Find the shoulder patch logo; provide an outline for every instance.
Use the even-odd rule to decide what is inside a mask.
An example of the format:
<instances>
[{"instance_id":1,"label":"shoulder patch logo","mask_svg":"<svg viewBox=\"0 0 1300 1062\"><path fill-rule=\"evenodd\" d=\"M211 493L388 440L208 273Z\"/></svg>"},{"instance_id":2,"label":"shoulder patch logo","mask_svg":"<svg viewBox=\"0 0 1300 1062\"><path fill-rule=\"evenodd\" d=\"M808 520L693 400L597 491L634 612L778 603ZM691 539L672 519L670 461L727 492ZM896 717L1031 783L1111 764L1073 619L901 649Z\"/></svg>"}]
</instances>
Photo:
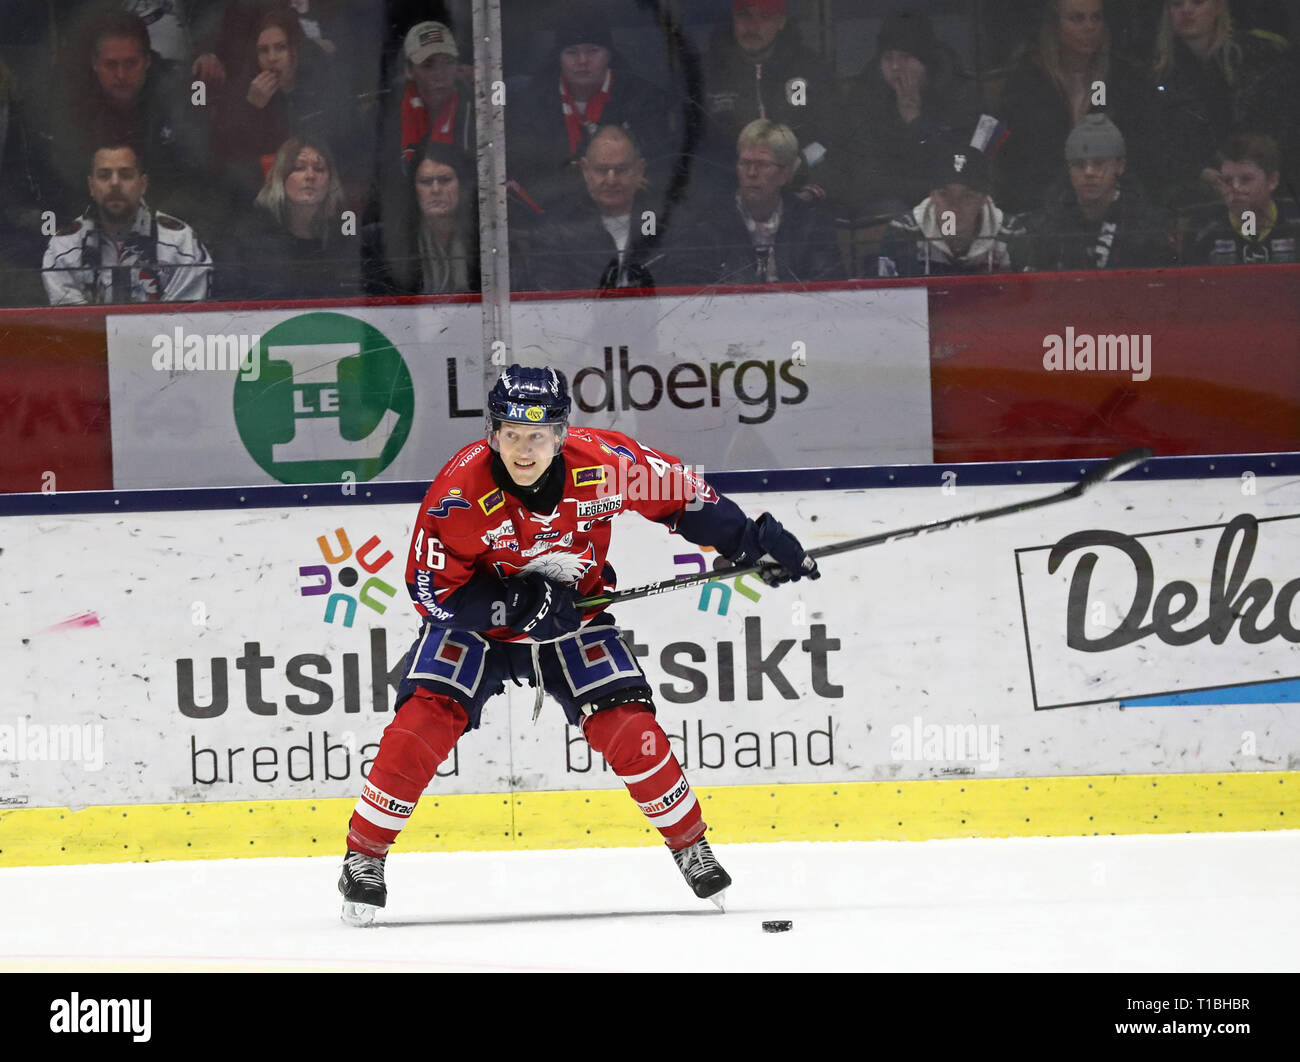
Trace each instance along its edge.
<instances>
[{"instance_id":1,"label":"shoulder patch logo","mask_svg":"<svg viewBox=\"0 0 1300 1062\"><path fill-rule=\"evenodd\" d=\"M489 515L504 505L504 495L502 489L498 488L480 498L478 502L484 513Z\"/></svg>"},{"instance_id":2,"label":"shoulder patch logo","mask_svg":"<svg viewBox=\"0 0 1300 1062\"><path fill-rule=\"evenodd\" d=\"M436 506L425 510L426 514L438 518L447 518L453 509L471 509L471 504L458 496L461 492L456 488L448 492L450 496L442 498Z\"/></svg>"},{"instance_id":3,"label":"shoulder patch logo","mask_svg":"<svg viewBox=\"0 0 1300 1062\"><path fill-rule=\"evenodd\" d=\"M602 452L612 455L618 455L623 457L635 464L637 461L637 456L628 446L620 445L612 447L601 440L599 447Z\"/></svg>"},{"instance_id":4,"label":"shoulder patch logo","mask_svg":"<svg viewBox=\"0 0 1300 1062\"><path fill-rule=\"evenodd\" d=\"M604 483L607 475L607 465L574 468L572 472L573 482L575 486Z\"/></svg>"}]
</instances>

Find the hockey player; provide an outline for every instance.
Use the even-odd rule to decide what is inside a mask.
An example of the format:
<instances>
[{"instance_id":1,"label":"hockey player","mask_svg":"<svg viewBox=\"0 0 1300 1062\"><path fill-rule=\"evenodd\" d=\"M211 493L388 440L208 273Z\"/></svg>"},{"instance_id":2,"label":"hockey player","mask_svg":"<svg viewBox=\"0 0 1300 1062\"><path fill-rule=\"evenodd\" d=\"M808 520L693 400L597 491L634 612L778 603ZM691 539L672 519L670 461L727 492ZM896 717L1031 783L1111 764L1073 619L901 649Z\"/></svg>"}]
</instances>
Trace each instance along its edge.
<instances>
[{"instance_id":1,"label":"hockey player","mask_svg":"<svg viewBox=\"0 0 1300 1062\"><path fill-rule=\"evenodd\" d=\"M346 923L366 926L386 903L385 858L428 783L462 734L479 726L482 709L508 678L525 679L537 688L535 715L545 689L622 781L650 823L658 829L693 893L718 902L731 880L709 849L700 806L654 714L651 685L611 617L598 609L579 610L577 600L613 588L616 575L605 561L615 516L633 511L700 545L712 546L736 564L762 563L761 577L771 585L820 575L815 560L768 512L753 520L677 460L616 431L568 428L570 400L564 376L555 370L514 366L502 374L487 398L487 439L465 447L450 460L430 486L416 522L407 568L407 587L424 622L406 661L394 718L386 729L351 819L339 888Z\"/></svg>"}]
</instances>

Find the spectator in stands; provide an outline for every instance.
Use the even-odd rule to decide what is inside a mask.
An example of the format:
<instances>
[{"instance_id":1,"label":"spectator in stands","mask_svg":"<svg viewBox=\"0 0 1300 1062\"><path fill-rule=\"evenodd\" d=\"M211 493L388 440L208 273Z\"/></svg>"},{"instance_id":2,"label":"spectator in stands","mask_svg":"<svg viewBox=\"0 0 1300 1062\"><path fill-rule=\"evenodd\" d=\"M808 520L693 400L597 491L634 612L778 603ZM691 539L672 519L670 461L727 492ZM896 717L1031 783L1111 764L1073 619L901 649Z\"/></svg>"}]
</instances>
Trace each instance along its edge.
<instances>
[{"instance_id":1,"label":"spectator in stands","mask_svg":"<svg viewBox=\"0 0 1300 1062\"><path fill-rule=\"evenodd\" d=\"M698 176L713 185L730 186L737 137L753 120L764 118L787 127L802 146L803 163L797 185L806 187L805 200L825 195L820 185L813 183L816 168L827 154L830 121L835 102L835 87L824 62L800 43L796 29L787 25L787 0L733 0L731 24L714 35L703 63L706 120L704 141L698 153L705 171Z\"/></svg>"},{"instance_id":2,"label":"spectator in stands","mask_svg":"<svg viewBox=\"0 0 1300 1062\"><path fill-rule=\"evenodd\" d=\"M545 67L534 79L533 90L507 108L508 174L543 211L569 203L582 192L581 163L592 137L601 126L618 125L631 132L640 146L651 184L662 187L680 152L681 113L670 97L646 80L632 73L614 48L607 17L594 5L567 14L556 29L555 47Z\"/></svg>"},{"instance_id":3,"label":"spectator in stands","mask_svg":"<svg viewBox=\"0 0 1300 1062\"><path fill-rule=\"evenodd\" d=\"M472 160L453 146L426 139L419 149L411 184L413 205L405 214L420 219L416 224L390 225L381 221L366 226L363 243L365 291L373 295L444 294L481 291L475 176Z\"/></svg>"},{"instance_id":4,"label":"spectator in stands","mask_svg":"<svg viewBox=\"0 0 1300 1062\"><path fill-rule=\"evenodd\" d=\"M1296 67L1285 56L1285 43L1270 34L1237 33L1226 0L1166 0L1157 35L1155 70L1158 83L1160 147L1165 164L1163 179L1168 200L1182 208L1218 199L1223 193L1214 163L1216 147L1240 130L1270 134L1282 147L1285 159L1295 160L1298 112Z\"/></svg>"},{"instance_id":5,"label":"spectator in stands","mask_svg":"<svg viewBox=\"0 0 1300 1062\"><path fill-rule=\"evenodd\" d=\"M239 226L235 264L220 275L218 293L223 297L264 300L352 296L359 291L359 239L354 235L344 235L348 228L342 216L344 195L333 156L323 141L309 137L291 137L279 148L266 180L255 201L257 210Z\"/></svg>"},{"instance_id":6,"label":"spectator in stands","mask_svg":"<svg viewBox=\"0 0 1300 1062\"><path fill-rule=\"evenodd\" d=\"M226 74L224 65L208 45L209 38L213 38L224 6L222 0L120 0L118 6L140 18L146 25L152 52L164 61L180 69L188 70L192 78L204 81L210 90L220 89L225 84Z\"/></svg>"},{"instance_id":7,"label":"spectator in stands","mask_svg":"<svg viewBox=\"0 0 1300 1062\"><path fill-rule=\"evenodd\" d=\"M936 39L928 17L922 12L896 11L886 16L879 34L876 51L863 74L850 86L842 101L840 130L835 154L827 160L829 193L839 215L856 218L897 214L928 195L934 141L958 143L969 142L979 115L973 84L957 70L956 57Z\"/></svg>"},{"instance_id":8,"label":"spectator in stands","mask_svg":"<svg viewBox=\"0 0 1300 1062\"><path fill-rule=\"evenodd\" d=\"M333 73L329 59L315 45L307 45L295 11L274 9L261 18L252 56L246 56L244 66L232 75L220 105L213 132L214 154L237 200L244 201L261 187L279 146L291 136L307 135L331 141L339 134L345 105L333 90Z\"/></svg>"},{"instance_id":9,"label":"spectator in stands","mask_svg":"<svg viewBox=\"0 0 1300 1062\"><path fill-rule=\"evenodd\" d=\"M1239 134L1230 139L1217 156L1219 178L1223 191L1223 204L1193 212L1185 258L1189 263L1217 265L1292 263L1299 261L1296 245L1300 239L1300 208L1294 200L1276 196L1280 178L1280 152L1272 137L1255 134Z\"/></svg>"},{"instance_id":10,"label":"spectator in stands","mask_svg":"<svg viewBox=\"0 0 1300 1062\"><path fill-rule=\"evenodd\" d=\"M152 210L144 200L149 181L136 150L127 143L108 144L93 153L87 183L93 204L76 220L60 229L50 240L43 262L43 280L50 305L201 300L208 298L212 260L204 244L187 224L172 216Z\"/></svg>"},{"instance_id":11,"label":"spectator in stands","mask_svg":"<svg viewBox=\"0 0 1300 1062\"><path fill-rule=\"evenodd\" d=\"M990 165L986 156L975 147L961 146L938 152L929 196L890 223L879 252L877 274L883 277L939 276L1017 271L1022 267L1012 249L1023 247L1025 231L1018 219L1005 213L990 196L991 182Z\"/></svg>"},{"instance_id":12,"label":"spectator in stands","mask_svg":"<svg viewBox=\"0 0 1300 1062\"><path fill-rule=\"evenodd\" d=\"M203 202L189 194L198 186L194 175L207 165L206 109L191 106L188 82L152 60L146 26L137 15L112 10L95 21L91 28L85 68L78 63L61 88L52 135L54 150L52 161L63 190L61 209L72 210L81 200L86 160L99 144L110 142L129 144L141 158L149 158L154 199L159 205L180 213L184 203L191 217Z\"/></svg>"},{"instance_id":13,"label":"spectator in stands","mask_svg":"<svg viewBox=\"0 0 1300 1062\"><path fill-rule=\"evenodd\" d=\"M625 288L653 288L661 278L666 220L645 196L647 165L631 135L619 125L602 126L590 140L580 165L586 191L571 204L551 211L532 244L536 252L522 264L520 286L544 290L579 290Z\"/></svg>"},{"instance_id":14,"label":"spectator in stands","mask_svg":"<svg viewBox=\"0 0 1300 1062\"><path fill-rule=\"evenodd\" d=\"M1150 132L1152 98L1144 72L1112 51L1101 0L1045 0L1038 36L1006 80L998 113L1009 130L1009 138L997 161L997 201L1010 211L1038 210L1057 175L1066 137L1084 114L1104 110L1124 133L1131 147L1129 164L1140 175L1150 174L1153 163L1141 149Z\"/></svg>"},{"instance_id":15,"label":"spectator in stands","mask_svg":"<svg viewBox=\"0 0 1300 1062\"><path fill-rule=\"evenodd\" d=\"M1058 183L1045 209L1024 219L1029 243L1024 267L1031 270L1074 270L1159 267L1174 264L1167 218L1151 204L1139 182L1126 173L1126 145L1123 135L1105 114L1093 113L1084 116L1067 139L1064 153L1070 181Z\"/></svg>"},{"instance_id":16,"label":"spectator in stands","mask_svg":"<svg viewBox=\"0 0 1300 1062\"><path fill-rule=\"evenodd\" d=\"M405 35L403 46L403 78L399 88L390 93L383 114L375 168L375 198L380 222L389 238L401 227L413 233L418 225L419 214L411 192L413 175L424 143L432 142L447 145L472 158L476 157L477 135L472 86L458 81L460 66L458 44L449 27L441 22L421 21L411 26Z\"/></svg>"},{"instance_id":17,"label":"spectator in stands","mask_svg":"<svg viewBox=\"0 0 1300 1062\"><path fill-rule=\"evenodd\" d=\"M17 79L4 63L0 61L0 306L21 306L44 305L45 297L38 270L33 268L43 255L46 239L41 233L41 212L38 199L39 189L29 164L30 146L29 131L22 105L22 95Z\"/></svg>"},{"instance_id":18,"label":"spectator in stands","mask_svg":"<svg viewBox=\"0 0 1300 1062\"><path fill-rule=\"evenodd\" d=\"M681 219L680 239L674 239L674 271L679 283L728 283L809 282L842 279L844 271L832 218L821 206L805 202L790 191L796 170L802 161L797 140L788 126L759 118L745 127L738 136L736 170L738 187L728 202L699 205L702 216Z\"/></svg>"}]
</instances>

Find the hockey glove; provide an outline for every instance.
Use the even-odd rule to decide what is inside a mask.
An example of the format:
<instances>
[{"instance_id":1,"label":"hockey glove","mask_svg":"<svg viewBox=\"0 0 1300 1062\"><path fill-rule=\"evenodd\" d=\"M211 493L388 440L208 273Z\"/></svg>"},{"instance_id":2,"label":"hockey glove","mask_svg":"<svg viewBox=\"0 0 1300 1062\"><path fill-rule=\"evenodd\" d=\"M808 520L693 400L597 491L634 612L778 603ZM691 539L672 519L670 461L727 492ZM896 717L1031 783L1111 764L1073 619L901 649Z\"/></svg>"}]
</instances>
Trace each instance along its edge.
<instances>
[{"instance_id":1,"label":"hockey glove","mask_svg":"<svg viewBox=\"0 0 1300 1062\"><path fill-rule=\"evenodd\" d=\"M762 513L759 518L747 522L742 538L741 549L730 558L733 564L740 565L760 564L759 577L769 586L778 586L789 581L797 581L802 578L819 579L820 573L815 560L809 556L797 539L790 533L769 513Z\"/></svg>"},{"instance_id":2,"label":"hockey glove","mask_svg":"<svg viewBox=\"0 0 1300 1062\"><path fill-rule=\"evenodd\" d=\"M506 591L505 604L507 621L505 625L517 633L527 635L537 641L550 641L575 632L582 626L582 614L575 604L576 596L573 588L548 579L535 572L524 576L511 577L504 580Z\"/></svg>"}]
</instances>

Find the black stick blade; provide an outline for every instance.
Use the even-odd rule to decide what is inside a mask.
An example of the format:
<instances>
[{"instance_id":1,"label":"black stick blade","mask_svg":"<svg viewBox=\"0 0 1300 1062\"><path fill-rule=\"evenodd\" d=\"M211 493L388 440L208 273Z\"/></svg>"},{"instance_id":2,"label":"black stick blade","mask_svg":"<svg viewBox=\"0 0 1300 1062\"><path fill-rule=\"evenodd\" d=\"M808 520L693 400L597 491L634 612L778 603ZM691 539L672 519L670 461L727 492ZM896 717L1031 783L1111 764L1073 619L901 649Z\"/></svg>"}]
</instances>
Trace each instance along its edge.
<instances>
[{"instance_id":1,"label":"black stick blade","mask_svg":"<svg viewBox=\"0 0 1300 1062\"><path fill-rule=\"evenodd\" d=\"M1153 450L1146 447L1137 447L1128 450L1107 461L1085 476L1078 484L1079 493L1082 494L1100 484L1114 479L1136 468L1154 456Z\"/></svg>"}]
</instances>

